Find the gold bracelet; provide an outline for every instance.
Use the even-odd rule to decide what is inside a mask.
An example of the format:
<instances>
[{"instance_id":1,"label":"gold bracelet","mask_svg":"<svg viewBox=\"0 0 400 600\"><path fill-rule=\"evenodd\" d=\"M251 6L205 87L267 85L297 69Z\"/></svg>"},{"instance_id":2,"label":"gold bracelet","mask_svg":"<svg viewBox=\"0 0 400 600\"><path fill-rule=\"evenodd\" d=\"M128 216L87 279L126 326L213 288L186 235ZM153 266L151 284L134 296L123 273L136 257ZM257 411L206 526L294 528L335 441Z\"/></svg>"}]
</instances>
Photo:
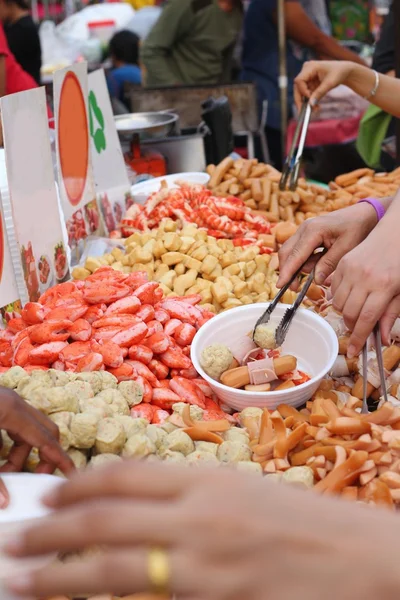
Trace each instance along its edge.
<instances>
[{"instance_id":1,"label":"gold bracelet","mask_svg":"<svg viewBox=\"0 0 400 600\"><path fill-rule=\"evenodd\" d=\"M364 97L365 100L369 100L375 96L378 90L380 82L380 78L379 73L375 70L373 71L375 78L375 82L374 86L371 91L368 95Z\"/></svg>"}]
</instances>

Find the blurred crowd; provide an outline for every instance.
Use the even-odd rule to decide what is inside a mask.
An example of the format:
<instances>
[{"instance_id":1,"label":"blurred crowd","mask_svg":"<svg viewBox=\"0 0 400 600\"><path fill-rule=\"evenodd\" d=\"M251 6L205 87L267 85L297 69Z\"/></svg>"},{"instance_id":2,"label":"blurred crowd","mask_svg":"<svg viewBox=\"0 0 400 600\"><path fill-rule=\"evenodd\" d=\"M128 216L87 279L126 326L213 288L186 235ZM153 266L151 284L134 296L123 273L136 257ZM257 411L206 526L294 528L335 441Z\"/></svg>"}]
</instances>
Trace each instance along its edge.
<instances>
[{"instance_id":1,"label":"blurred crowd","mask_svg":"<svg viewBox=\"0 0 400 600\"><path fill-rule=\"evenodd\" d=\"M114 34L109 44L110 67L106 73L111 98L123 103L125 84L143 85L152 88L214 85L242 81L255 83L260 114L263 106L267 106L266 133L272 161L279 168L282 159L279 81L280 77L277 0L167 0L158 4L152 0L132 0L131 4L139 9L127 28ZM293 99L293 82L305 62L312 59L347 60L364 65L363 58L338 41L333 34L328 0L284 0L284 13L286 36L287 98L289 119L292 115ZM4 26L0 34L0 96L40 85L41 54L37 28L30 15L28 0L0 0L0 19ZM394 53L393 16L391 12L385 22L376 49L375 68L385 73L393 70ZM354 35L354 31L347 30L347 35Z\"/></svg>"}]
</instances>

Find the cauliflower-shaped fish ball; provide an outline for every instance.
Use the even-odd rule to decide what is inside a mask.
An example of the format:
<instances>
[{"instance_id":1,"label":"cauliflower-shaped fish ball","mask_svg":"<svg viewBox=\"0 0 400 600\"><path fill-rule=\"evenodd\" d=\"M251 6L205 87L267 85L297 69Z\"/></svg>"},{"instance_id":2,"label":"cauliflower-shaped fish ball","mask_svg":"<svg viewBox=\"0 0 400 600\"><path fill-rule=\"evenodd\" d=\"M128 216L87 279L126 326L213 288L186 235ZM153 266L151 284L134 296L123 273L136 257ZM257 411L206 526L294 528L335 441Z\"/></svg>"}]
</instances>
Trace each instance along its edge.
<instances>
[{"instance_id":1,"label":"cauliflower-shaped fish ball","mask_svg":"<svg viewBox=\"0 0 400 600\"><path fill-rule=\"evenodd\" d=\"M18 385L20 381L27 377L27 373L22 367L18 366L14 366L9 369L5 372L0 375L0 386L6 387L10 389L15 389Z\"/></svg>"},{"instance_id":2,"label":"cauliflower-shaped fish ball","mask_svg":"<svg viewBox=\"0 0 400 600\"><path fill-rule=\"evenodd\" d=\"M91 449L95 444L99 422L100 422L99 418L95 415L90 413L82 413L73 416L70 427L71 435L72 436L71 445L78 449Z\"/></svg>"},{"instance_id":3,"label":"cauliflower-shaped fish ball","mask_svg":"<svg viewBox=\"0 0 400 600\"><path fill-rule=\"evenodd\" d=\"M165 443L169 435L162 429L157 425L151 424L147 426L145 432L148 437L152 440L158 450Z\"/></svg>"},{"instance_id":4,"label":"cauliflower-shaped fish ball","mask_svg":"<svg viewBox=\"0 0 400 600\"><path fill-rule=\"evenodd\" d=\"M76 381L84 381L90 384L92 388L95 395L100 392L103 388L103 380L99 371L95 372L83 372L76 375Z\"/></svg>"},{"instance_id":5,"label":"cauliflower-shaped fish ball","mask_svg":"<svg viewBox=\"0 0 400 600\"><path fill-rule=\"evenodd\" d=\"M169 434L167 438L163 447L168 450L180 452L186 456L195 450L194 443L187 433L181 430L176 430Z\"/></svg>"},{"instance_id":6,"label":"cauliflower-shaped fish ball","mask_svg":"<svg viewBox=\"0 0 400 600\"><path fill-rule=\"evenodd\" d=\"M180 428L167 420L159 427L168 434Z\"/></svg>"},{"instance_id":7,"label":"cauliflower-shaped fish ball","mask_svg":"<svg viewBox=\"0 0 400 600\"><path fill-rule=\"evenodd\" d=\"M276 349L275 331L277 329L273 326L268 324L259 324L255 330L254 337L254 341L260 348L265 349Z\"/></svg>"},{"instance_id":8,"label":"cauliflower-shaped fish ball","mask_svg":"<svg viewBox=\"0 0 400 600\"><path fill-rule=\"evenodd\" d=\"M218 458L213 454L209 452L205 451L197 451L197 450L187 455L186 460L188 464L193 465L198 465L202 464L218 466L220 464Z\"/></svg>"},{"instance_id":9,"label":"cauliflower-shaped fish ball","mask_svg":"<svg viewBox=\"0 0 400 600\"><path fill-rule=\"evenodd\" d=\"M247 407L240 412L240 419L249 417L254 418L259 418L261 419L263 413L263 409L256 407Z\"/></svg>"},{"instance_id":10,"label":"cauliflower-shaped fish ball","mask_svg":"<svg viewBox=\"0 0 400 600\"><path fill-rule=\"evenodd\" d=\"M75 414L76 413L65 411L60 411L60 412L50 415L50 420L54 422L57 426L64 425L68 428L70 427L71 422L72 418Z\"/></svg>"},{"instance_id":11,"label":"cauliflower-shaped fish ball","mask_svg":"<svg viewBox=\"0 0 400 600\"><path fill-rule=\"evenodd\" d=\"M204 412L204 410L199 407L195 405L190 405L190 415L191 419L196 420L202 420ZM187 405L187 403L181 402L173 404L172 408L173 412L177 414L181 417L184 409Z\"/></svg>"},{"instance_id":12,"label":"cauliflower-shaped fish ball","mask_svg":"<svg viewBox=\"0 0 400 600\"><path fill-rule=\"evenodd\" d=\"M70 382L75 380L76 375L73 373L65 371L61 371L54 369L49 369L48 372L54 387L61 387L65 386Z\"/></svg>"},{"instance_id":13,"label":"cauliflower-shaped fish ball","mask_svg":"<svg viewBox=\"0 0 400 600\"><path fill-rule=\"evenodd\" d=\"M195 443L194 441L195 449L196 451L201 452L209 452L215 455L216 457L219 445L215 443L202 441L196 441Z\"/></svg>"},{"instance_id":14,"label":"cauliflower-shaped fish ball","mask_svg":"<svg viewBox=\"0 0 400 600\"><path fill-rule=\"evenodd\" d=\"M30 399L30 402L34 407L48 415L58 412L65 411L77 413L79 410L79 403L77 394L60 387L49 389L45 388L42 390L39 399L36 394L34 400Z\"/></svg>"},{"instance_id":15,"label":"cauliflower-shaped fish ball","mask_svg":"<svg viewBox=\"0 0 400 600\"><path fill-rule=\"evenodd\" d=\"M240 442L245 444L249 444L249 437L248 433L244 429L237 427L232 427L228 430L221 434L225 441Z\"/></svg>"},{"instance_id":16,"label":"cauliflower-shaped fish ball","mask_svg":"<svg viewBox=\"0 0 400 600\"><path fill-rule=\"evenodd\" d=\"M53 383L52 379L47 370L45 371L40 369L36 370L32 370L31 375L30 373L32 382L36 381L40 382L40 385L46 387L53 387Z\"/></svg>"},{"instance_id":17,"label":"cauliflower-shaped fish ball","mask_svg":"<svg viewBox=\"0 0 400 600\"><path fill-rule=\"evenodd\" d=\"M32 379L29 375L25 378L22 378L18 383L16 390L19 396L26 400L30 400L34 396L36 391L39 391L39 394L43 389L47 389L49 386L45 385L43 386L39 380Z\"/></svg>"},{"instance_id":18,"label":"cauliflower-shaped fish ball","mask_svg":"<svg viewBox=\"0 0 400 600\"><path fill-rule=\"evenodd\" d=\"M137 433L143 433L148 423L145 419L135 419L130 416L116 414L112 416L123 426L127 439L133 435Z\"/></svg>"},{"instance_id":19,"label":"cauliflower-shaped fish ball","mask_svg":"<svg viewBox=\"0 0 400 600\"><path fill-rule=\"evenodd\" d=\"M110 373L106 371L99 371L100 378L102 383L102 390L105 390L110 388L115 389L117 389L118 383L118 381L116 377Z\"/></svg>"},{"instance_id":20,"label":"cauliflower-shaped fish ball","mask_svg":"<svg viewBox=\"0 0 400 600\"><path fill-rule=\"evenodd\" d=\"M231 365L234 358L232 353L227 346L220 344L214 344L207 347L202 351L200 359L200 364L206 373L212 378L219 381L221 375L230 368Z\"/></svg>"},{"instance_id":21,"label":"cauliflower-shaped fish ball","mask_svg":"<svg viewBox=\"0 0 400 600\"><path fill-rule=\"evenodd\" d=\"M182 464L186 464L186 457L180 452L173 451L167 450L162 455L162 457L159 453L159 458L166 462L170 462Z\"/></svg>"},{"instance_id":22,"label":"cauliflower-shaped fish ball","mask_svg":"<svg viewBox=\"0 0 400 600\"><path fill-rule=\"evenodd\" d=\"M126 442L121 455L125 458L132 458L130 457L142 458L152 454L156 454L156 447L154 443L147 435L142 434L138 434L130 437Z\"/></svg>"},{"instance_id":23,"label":"cauliflower-shaped fish ball","mask_svg":"<svg viewBox=\"0 0 400 600\"><path fill-rule=\"evenodd\" d=\"M240 461L236 463L236 466L237 470L256 474L263 474L263 470L261 464L255 462L247 461Z\"/></svg>"},{"instance_id":24,"label":"cauliflower-shaped fish ball","mask_svg":"<svg viewBox=\"0 0 400 600\"><path fill-rule=\"evenodd\" d=\"M130 414L129 409L128 403L124 397L117 389L110 388L103 391L96 395L96 399L100 399L108 404L113 415L115 414L124 415L128 416Z\"/></svg>"},{"instance_id":25,"label":"cauliflower-shaped fish ball","mask_svg":"<svg viewBox=\"0 0 400 600\"><path fill-rule=\"evenodd\" d=\"M126 435L123 427L116 419L108 418L99 422L97 432L95 444L95 448L98 453L120 454L126 442Z\"/></svg>"},{"instance_id":26,"label":"cauliflower-shaped fish ball","mask_svg":"<svg viewBox=\"0 0 400 600\"><path fill-rule=\"evenodd\" d=\"M249 447L245 444L240 442L235 442L225 441L219 446L218 450L217 455L220 461L226 463L236 463L244 461L251 461L251 451Z\"/></svg>"},{"instance_id":27,"label":"cauliflower-shaped fish ball","mask_svg":"<svg viewBox=\"0 0 400 600\"><path fill-rule=\"evenodd\" d=\"M133 381L123 381L118 384L118 390L126 400L130 408L141 403L143 399L143 390L141 386L137 382Z\"/></svg>"},{"instance_id":28,"label":"cauliflower-shaped fish ball","mask_svg":"<svg viewBox=\"0 0 400 600\"><path fill-rule=\"evenodd\" d=\"M107 464L121 462L122 458L116 454L104 453L105 454L100 454L91 458L89 465L90 468L100 468L106 466Z\"/></svg>"},{"instance_id":29,"label":"cauliflower-shaped fish ball","mask_svg":"<svg viewBox=\"0 0 400 600\"><path fill-rule=\"evenodd\" d=\"M102 399L96 396L93 398L83 399L79 401L80 412L84 413L89 412L93 412L93 413L101 416L102 418L111 417L113 416L113 412L109 404L108 404Z\"/></svg>"},{"instance_id":30,"label":"cauliflower-shaped fish ball","mask_svg":"<svg viewBox=\"0 0 400 600\"><path fill-rule=\"evenodd\" d=\"M88 382L82 381L74 381L67 383L64 387L65 390L70 392L78 396L79 400L86 398L94 398L94 393L92 387Z\"/></svg>"},{"instance_id":31,"label":"cauliflower-shaped fish ball","mask_svg":"<svg viewBox=\"0 0 400 600\"><path fill-rule=\"evenodd\" d=\"M307 488L312 488L314 485L314 474L312 469L308 467L302 466L290 467L283 475L281 480L284 482L294 484Z\"/></svg>"}]
</instances>

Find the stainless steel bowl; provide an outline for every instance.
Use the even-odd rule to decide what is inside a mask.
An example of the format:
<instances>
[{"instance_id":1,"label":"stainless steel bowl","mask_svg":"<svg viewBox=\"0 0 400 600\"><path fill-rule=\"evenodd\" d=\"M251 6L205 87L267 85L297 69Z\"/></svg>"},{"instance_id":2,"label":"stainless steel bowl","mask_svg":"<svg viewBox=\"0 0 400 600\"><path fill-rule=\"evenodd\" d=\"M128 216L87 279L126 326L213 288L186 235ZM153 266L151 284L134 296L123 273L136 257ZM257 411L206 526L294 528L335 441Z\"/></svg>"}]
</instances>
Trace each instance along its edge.
<instances>
[{"instance_id":1,"label":"stainless steel bowl","mask_svg":"<svg viewBox=\"0 0 400 600\"><path fill-rule=\"evenodd\" d=\"M177 114L164 112L150 112L146 113L135 113L124 115L114 116L117 132L121 138L131 138L133 134L138 134L141 139L155 139L167 137L171 132L179 118Z\"/></svg>"}]
</instances>

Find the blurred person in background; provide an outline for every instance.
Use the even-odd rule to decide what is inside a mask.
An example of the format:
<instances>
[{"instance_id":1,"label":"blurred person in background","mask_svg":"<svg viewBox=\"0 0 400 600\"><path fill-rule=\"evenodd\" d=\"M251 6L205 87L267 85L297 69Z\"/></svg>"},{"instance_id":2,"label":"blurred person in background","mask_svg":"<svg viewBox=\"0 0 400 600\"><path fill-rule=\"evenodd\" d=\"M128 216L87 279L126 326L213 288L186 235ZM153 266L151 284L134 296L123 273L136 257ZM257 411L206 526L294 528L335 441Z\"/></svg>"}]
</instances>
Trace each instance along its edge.
<instances>
[{"instance_id":1,"label":"blurred person in background","mask_svg":"<svg viewBox=\"0 0 400 600\"><path fill-rule=\"evenodd\" d=\"M141 85L141 71L139 65L139 39L137 35L131 31L123 30L115 34L111 39L109 45L109 51L112 64L112 68L107 74L107 82L110 95L115 98L123 102L124 96L124 87L125 83Z\"/></svg>"},{"instance_id":2,"label":"blurred person in background","mask_svg":"<svg viewBox=\"0 0 400 600\"><path fill-rule=\"evenodd\" d=\"M189 85L197 86L227 83L231 81L234 49L242 26L243 12L241 0L168 0L158 20L144 42L141 51L141 59L146 72L146 85L150 87L167 87Z\"/></svg>"},{"instance_id":3,"label":"blurred person in background","mask_svg":"<svg viewBox=\"0 0 400 600\"><path fill-rule=\"evenodd\" d=\"M263 101L268 101L266 133L271 159L277 168L282 168L281 126L279 80L279 56L276 0L251 0L245 16L242 64L242 80L255 82L257 89L260 111ZM294 50L293 43L312 52L321 59L327 57L339 60L349 60L365 65L364 61L355 54L341 45L333 38L325 33L315 23L316 11L309 17L299 0L285 0L285 8L284 12L287 42L286 49L288 84L288 101L289 117L291 116L293 101L293 81L300 71L306 59Z\"/></svg>"},{"instance_id":4,"label":"blurred person in background","mask_svg":"<svg viewBox=\"0 0 400 600\"><path fill-rule=\"evenodd\" d=\"M40 85L41 57L41 51L40 40L37 27L30 14L29 5L28 0L0 0L0 19L4 26L4 30L8 44L10 50L21 67Z\"/></svg>"}]
</instances>

